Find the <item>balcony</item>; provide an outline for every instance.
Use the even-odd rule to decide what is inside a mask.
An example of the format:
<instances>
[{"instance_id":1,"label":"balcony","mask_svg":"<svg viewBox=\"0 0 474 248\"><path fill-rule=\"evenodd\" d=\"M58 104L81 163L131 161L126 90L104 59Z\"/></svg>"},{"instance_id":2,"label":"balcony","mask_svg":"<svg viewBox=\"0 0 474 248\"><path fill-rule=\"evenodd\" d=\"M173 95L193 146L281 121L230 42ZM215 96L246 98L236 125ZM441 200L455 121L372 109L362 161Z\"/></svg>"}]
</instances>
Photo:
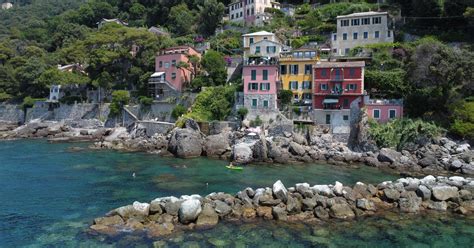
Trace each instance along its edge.
<instances>
[{"instance_id":1,"label":"balcony","mask_svg":"<svg viewBox=\"0 0 474 248\"><path fill-rule=\"evenodd\" d=\"M246 66L251 65L278 65L278 59L274 57L251 57L244 61L244 65Z\"/></svg>"}]
</instances>

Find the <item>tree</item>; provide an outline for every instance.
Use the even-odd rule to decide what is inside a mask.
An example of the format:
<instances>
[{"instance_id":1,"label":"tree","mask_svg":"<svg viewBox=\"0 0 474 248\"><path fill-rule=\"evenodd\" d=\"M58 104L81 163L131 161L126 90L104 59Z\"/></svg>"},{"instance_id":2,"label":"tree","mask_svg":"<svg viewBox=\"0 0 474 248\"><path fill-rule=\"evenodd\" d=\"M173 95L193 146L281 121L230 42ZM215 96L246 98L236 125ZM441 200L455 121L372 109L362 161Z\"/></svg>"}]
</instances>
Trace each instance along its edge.
<instances>
[{"instance_id":1,"label":"tree","mask_svg":"<svg viewBox=\"0 0 474 248\"><path fill-rule=\"evenodd\" d=\"M195 14L188 8L186 4L182 3L171 8L169 15L168 29L176 35L181 36L191 34L193 31L193 27L195 23Z\"/></svg>"},{"instance_id":2,"label":"tree","mask_svg":"<svg viewBox=\"0 0 474 248\"><path fill-rule=\"evenodd\" d=\"M460 137L470 139L471 141L474 140L474 99L468 99L459 102L453 105L453 113L451 131Z\"/></svg>"},{"instance_id":3,"label":"tree","mask_svg":"<svg viewBox=\"0 0 474 248\"><path fill-rule=\"evenodd\" d=\"M278 97L282 106L286 106L291 103L291 101L293 97L293 92L290 90L280 90L278 93Z\"/></svg>"},{"instance_id":4,"label":"tree","mask_svg":"<svg viewBox=\"0 0 474 248\"><path fill-rule=\"evenodd\" d=\"M242 121L248 113L248 109L244 107L240 107L242 108L239 108L237 112L239 116L241 119Z\"/></svg>"},{"instance_id":5,"label":"tree","mask_svg":"<svg viewBox=\"0 0 474 248\"><path fill-rule=\"evenodd\" d=\"M124 105L127 105L130 100L130 96L128 91L122 90L117 90L112 93L112 101L110 105L110 113L112 116L116 116L119 115Z\"/></svg>"},{"instance_id":6,"label":"tree","mask_svg":"<svg viewBox=\"0 0 474 248\"><path fill-rule=\"evenodd\" d=\"M183 105L179 104L174 108L173 109L171 114L174 119L178 119L181 116L186 113L186 109Z\"/></svg>"},{"instance_id":7,"label":"tree","mask_svg":"<svg viewBox=\"0 0 474 248\"><path fill-rule=\"evenodd\" d=\"M442 8L439 0L412 0L412 15L418 17L438 17L440 16L442 12Z\"/></svg>"},{"instance_id":8,"label":"tree","mask_svg":"<svg viewBox=\"0 0 474 248\"><path fill-rule=\"evenodd\" d=\"M215 0L204 0L203 6L199 6L199 29L200 33L206 37L210 36L214 34L216 29L220 24L221 21L224 14L225 8L224 4Z\"/></svg>"},{"instance_id":9,"label":"tree","mask_svg":"<svg viewBox=\"0 0 474 248\"><path fill-rule=\"evenodd\" d=\"M204 70L207 72L208 76L207 75L208 86L212 86L223 85L226 83L227 75L226 65L223 55L218 52L209 49L203 57L201 62Z\"/></svg>"}]
</instances>

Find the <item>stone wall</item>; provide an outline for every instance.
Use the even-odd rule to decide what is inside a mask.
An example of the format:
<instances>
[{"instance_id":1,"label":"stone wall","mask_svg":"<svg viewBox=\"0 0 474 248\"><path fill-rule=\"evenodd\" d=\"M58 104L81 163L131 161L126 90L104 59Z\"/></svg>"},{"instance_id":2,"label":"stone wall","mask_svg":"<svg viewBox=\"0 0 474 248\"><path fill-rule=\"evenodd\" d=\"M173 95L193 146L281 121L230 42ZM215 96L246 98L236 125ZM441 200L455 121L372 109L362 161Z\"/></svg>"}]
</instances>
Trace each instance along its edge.
<instances>
[{"instance_id":1,"label":"stone wall","mask_svg":"<svg viewBox=\"0 0 474 248\"><path fill-rule=\"evenodd\" d=\"M248 109L254 108L252 106L252 99L257 99L257 108L255 109L262 109L275 110L277 109L276 102L276 95L274 94L246 94L248 95L244 95L244 106ZM266 109L264 106L264 100L268 101L268 106Z\"/></svg>"},{"instance_id":2,"label":"stone wall","mask_svg":"<svg viewBox=\"0 0 474 248\"><path fill-rule=\"evenodd\" d=\"M19 123L23 123L24 121L24 113L21 108L21 107L17 105L5 104L0 104L0 121L3 122Z\"/></svg>"},{"instance_id":3,"label":"stone wall","mask_svg":"<svg viewBox=\"0 0 474 248\"><path fill-rule=\"evenodd\" d=\"M55 121L68 120L91 119L101 119L105 120L110 112L109 104L101 104L99 108L99 104L83 103L70 105L64 104L58 104L60 105L44 102L36 102L32 108L27 109L26 121L30 121L35 119L50 120Z\"/></svg>"},{"instance_id":4,"label":"stone wall","mask_svg":"<svg viewBox=\"0 0 474 248\"><path fill-rule=\"evenodd\" d=\"M144 128L146 136L151 137L156 134L167 134L168 132L174 128L174 123L163 122L149 121L138 121L137 124Z\"/></svg>"}]
</instances>

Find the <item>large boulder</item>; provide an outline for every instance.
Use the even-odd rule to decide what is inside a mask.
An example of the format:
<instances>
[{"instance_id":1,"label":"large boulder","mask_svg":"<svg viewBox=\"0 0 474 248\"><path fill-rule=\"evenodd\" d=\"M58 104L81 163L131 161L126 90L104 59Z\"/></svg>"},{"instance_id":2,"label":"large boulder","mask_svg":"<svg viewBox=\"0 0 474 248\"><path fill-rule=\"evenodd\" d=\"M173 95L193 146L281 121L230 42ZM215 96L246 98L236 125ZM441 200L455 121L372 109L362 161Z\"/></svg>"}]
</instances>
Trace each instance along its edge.
<instances>
[{"instance_id":1,"label":"large boulder","mask_svg":"<svg viewBox=\"0 0 474 248\"><path fill-rule=\"evenodd\" d=\"M382 148L379 153L377 157L380 162L388 162L393 164L394 163L400 161L400 160L403 155L399 152L396 151L392 149L386 148Z\"/></svg>"},{"instance_id":2,"label":"large boulder","mask_svg":"<svg viewBox=\"0 0 474 248\"><path fill-rule=\"evenodd\" d=\"M136 201L131 205L123 206L111 211L107 215L111 216L119 214L122 218L127 219L134 217L143 217L148 216L150 207L150 204L146 203L141 203Z\"/></svg>"},{"instance_id":3,"label":"large boulder","mask_svg":"<svg viewBox=\"0 0 474 248\"><path fill-rule=\"evenodd\" d=\"M288 192L286 188L280 180L279 180L273 184L273 193L277 199L279 199L284 202L287 202L288 198Z\"/></svg>"},{"instance_id":4,"label":"large boulder","mask_svg":"<svg viewBox=\"0 0 474 248\"><path fill-rule=\"evenodd\" d=\"M376 209L375 204L371 201L367 199L363 198L359 199L357 199L356 204L357 207L363 210L371 211L375 211Z\"/></svg>"},{"instance_id":5,"label":"large boulder","mask_svg":"<svg viewBox=\"0 0 474 248\"><path fill-rule=\"evenodd\" d=\"M205 150L207 156L210 157L217 157L217 158L223 155L227 152L230 152L231 150L230 144L229 133L225 132L227 133L219 133L221 134L207 136L204 143L204 152Z\"/></svg>"},{"instance_id":6,"label":"large boulder","mask_svg":"<svg viewBox=\"0 0 474 248\"><path fill-rule=\"evenodd\" d=\"M251 162L253 159L253 153L251 147L251 145L247 143L238 143L233 146L233 158L236 163L240 163L243 164Z\"/></svg>"},{"instance_id":7,"label":"large boulder","mask_svg":"<svg viewBox=\"0 0 474 248\"><path fill-rule=\"evenodd\" d=\"M455 198L459 196L458 189L457 187L451 186L436 186L432 188L432 192L433 196L436 200L443 201L453 198Z\"/></svg>"},{"instance_id":8,"label":"large boulder","mask_svg":"<svg viewBox=\"0 0 474 248\"><path fill-rule=\"evenodd\" d=\"M202 145L203 141L202 138L201 133L192 129L186 129L178 128L173 130L171 134L171 138L168 146L168 150L176 156L182 158L198 157L201 156L202 150Z\"/></svg>"},{"instance_id":9,"label":"large boulder","mask_svg":"<svg viewBox=\"0 0 474 248\"><path fill-rule=\"evenodd\" d=\"M355 217L355 215L353 211L347 203L338 203L333 205L332 205L330 209L330 216L334 218L343 219L351 218Z\"/></svg>"},{"instance_id":10,"label":"large boulder","mask_svg":"<svg viewBox=\"0 0 474 248\"><path fill-rule=\"evenodd\" d=\"M298 144L299 143L294 142L290 142L289 150L293 155L298 156L303 156L305 153L306 152L303 146Z\"/></svg>"},{"instance_id":11,"label":"large boulder","mask_svg":"<svg viewBox=\"0 0 474 248\"><path fill-rule=\"evenodd\" d=\"M179 211L179 221L184 224L186 224L195 221L198 216L201 212L202 210L201 206L201 202L199 200L190 198L184 201L181 205Z\"/></svg>"},{"instance_id":12,"label":"large boulder","mask_svg":"<svg viewBox=\"0 0 474 248\"><path fill-rule=\"evenodd\" d=\"M410 213L414 213L419 211L420 205L422 201L423 200L419 197L418 197L416 193L412 191L407 191L402 198L399 199L399 206L401 211L403 212Z\"/></svg>"},{"instance_id":13,"label":"large boulder","mask_svg":"<svg viewBox=\"0 0 474 248\"><path fill-rule=\"evenodd\" d=\"M232 208L226 203L222 201L218 200L216 201L215 202L215 211L221 216L225 216L229 214L232 210Z\"/></svg>"},{"instance_id":14,"label":"large boulder","mask_svg":"<svg viewBox=\"0 0 474 248\"><path fill-rule=\"evenodd\" d=\"M210 204L205 204L202 210L197 219L196 224L197 227L209 227L217 225L219 218L219 216Z\"/></svg>"},{"instance_id":15,"label":"large boulder","mask_svg":"<svg viewBox=\"0 0 474 248\"><path fill-rule=\"evenodd\" d=\"M274 219L279 220L285 221L288 220L288 212L287 214L286 209L287 208L276 206L272 208L272 214Z\"/></svg>"}]
</instances>

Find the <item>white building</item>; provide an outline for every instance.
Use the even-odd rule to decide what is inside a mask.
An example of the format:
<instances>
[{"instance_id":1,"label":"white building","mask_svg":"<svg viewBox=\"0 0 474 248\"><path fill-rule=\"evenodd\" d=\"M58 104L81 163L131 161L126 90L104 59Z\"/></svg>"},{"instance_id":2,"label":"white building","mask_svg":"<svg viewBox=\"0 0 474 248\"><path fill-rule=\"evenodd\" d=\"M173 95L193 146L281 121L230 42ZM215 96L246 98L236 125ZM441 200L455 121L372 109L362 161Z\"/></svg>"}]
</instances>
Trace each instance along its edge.
<instances>
[{"instance_id":1,"label":"white building","mask_svg":"<svg viewBox=\"0 0 474 248\"><path fill-rule=\"evenodd\" d=\"M13 6L13 4L8 2L4 3L1 4L1 9L3 10L7 10L12 8Z\"/></svg>"},{"instance_id":2,"label":"white building","mask_svg":"<svg viewBox=\"0 0 474 248\"><path fill-rule=\"evenodd\" d=\"M394 37L393 32L389 27L388 12L362 12L343 16L337 16L337 33L332 34L331 38L333 54L341 56L349 55L349 50L358 46L363 46L369 44L389 42L394 42Z\"/></svg>"},{"instance_id":3,"label":"white building","mask_svg":"<svg viewBox=\"0 0 474 248\"><path fill-rule=\"evenodd\" d=\"M228 5L228 12L229 10L228 19L229 21L234 22L243 23L247 25L253 25L260 24L264 21L267 21L262 19L266 17L262 14L264 14L266 8L271 8L280 9L280 3L269 0L238 0Z\"/></svg>"}]
</instances>

